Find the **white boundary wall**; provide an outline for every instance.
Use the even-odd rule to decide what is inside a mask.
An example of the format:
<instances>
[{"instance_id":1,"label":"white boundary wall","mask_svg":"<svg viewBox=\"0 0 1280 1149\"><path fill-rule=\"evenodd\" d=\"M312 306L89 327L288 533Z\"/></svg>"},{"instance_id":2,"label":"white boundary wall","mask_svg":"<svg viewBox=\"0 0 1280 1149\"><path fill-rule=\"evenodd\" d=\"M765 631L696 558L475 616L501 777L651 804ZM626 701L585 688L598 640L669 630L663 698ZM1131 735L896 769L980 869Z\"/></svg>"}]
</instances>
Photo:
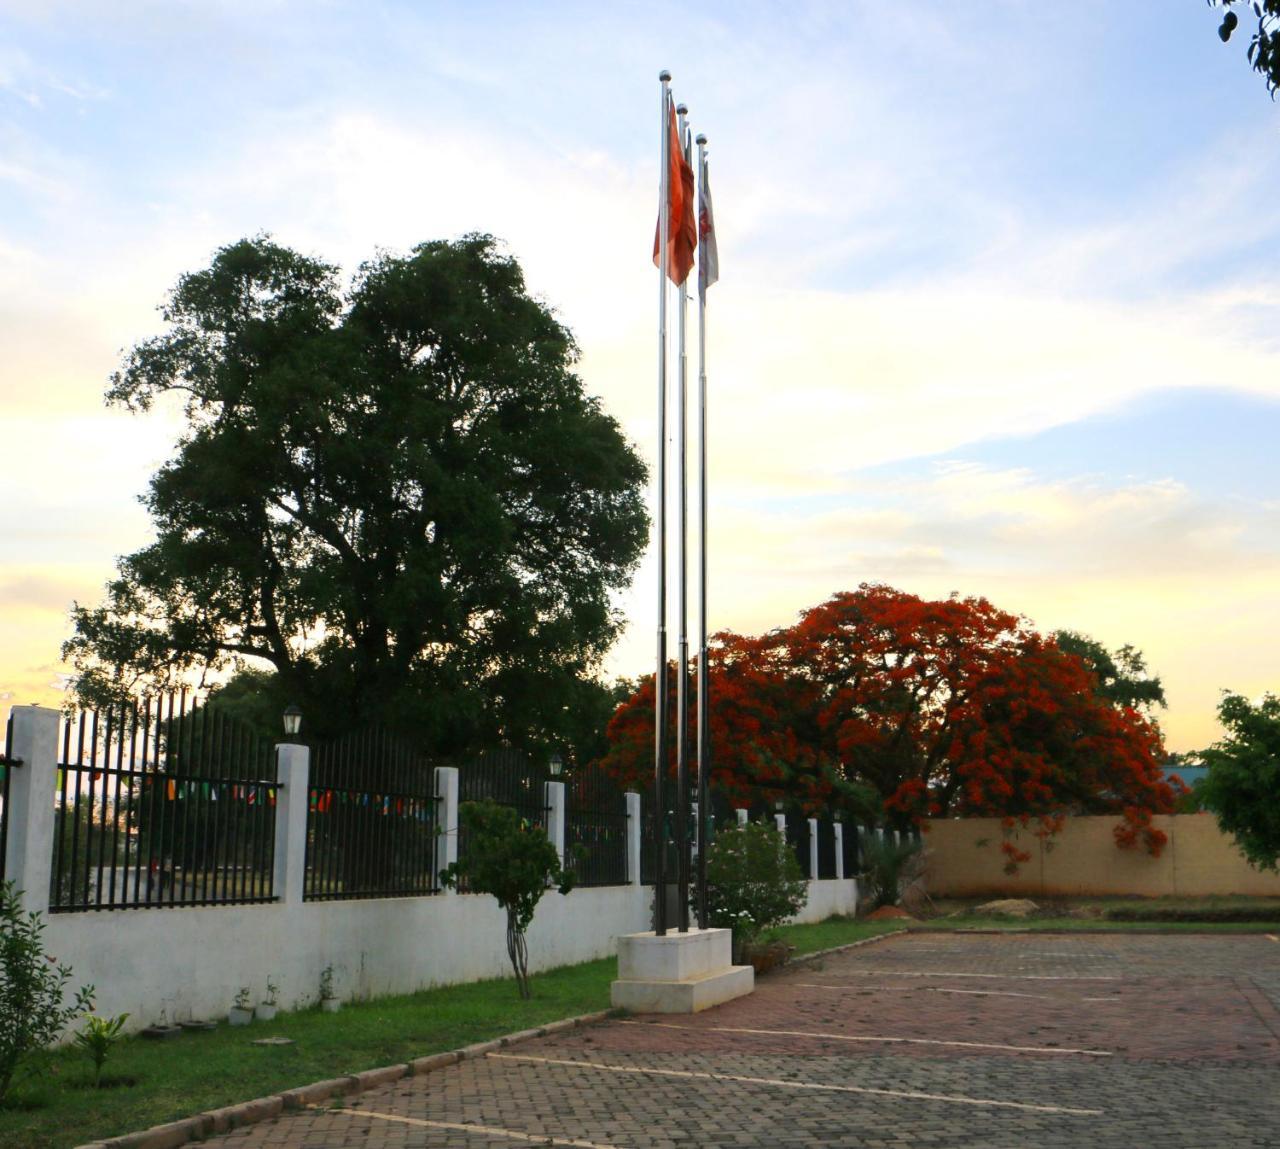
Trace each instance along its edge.
<instances>
[{"instance_id":1,"label":"white boundary wall","mask_svg":"<svg viewBox=\"0 0 1280 1149\"><path fill-rule=\"evenodd\" d=\"M45 950L73 969L71 987L94 983L99 1014L130 1013L129 1030L157 1022L222 1017L241 986L249 986L255 1002L263 996L268 976L279 986L282 1007L299 1008L317 1000L321 970L332 965L336 993L343 999L361 999L511 974L505 944L505 914L491 896L442 894L424 897L303 902L301 877L304 858L307 757L304 747L280 747L281 798L276 805L277 901L272 904L60 913L46 916ZM651 929L653 890L639 884L639 817L629 820L629 885L579 888L564 897L551 889L543 898L529 932L530 970L535 971L616 955L618 936ZM24 760L11 791L7 873L24 890L24 874L38 879L24 899L28 909L46 910L50 860L52 852L52 799L56 776L56 711L18 706L11 753ZM795 921L812 922L856 910L855 880L810 880L808 904ZM457 787L443 778L442 853L456 842ZM563 808L558 783L549 783L548 805ZM639 808L639 795L627 795L628 810Z\"/></svg>"}]
</instances>

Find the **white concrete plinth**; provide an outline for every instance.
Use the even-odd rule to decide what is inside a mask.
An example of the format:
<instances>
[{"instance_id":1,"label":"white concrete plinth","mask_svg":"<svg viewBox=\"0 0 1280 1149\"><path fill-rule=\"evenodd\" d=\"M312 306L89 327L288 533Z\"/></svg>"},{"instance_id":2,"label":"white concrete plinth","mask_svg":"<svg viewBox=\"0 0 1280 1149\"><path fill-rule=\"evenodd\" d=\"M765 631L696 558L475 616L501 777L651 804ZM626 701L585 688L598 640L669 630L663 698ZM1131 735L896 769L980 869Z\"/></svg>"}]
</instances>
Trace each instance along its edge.
<instances>
[{"instance_id":1,"label":"white concrete plinth","mask_svg":"<svg viewBox=\"0 0 1280 1149\"><path fill-rule=\"evenodd\" d=\"M650 931L619 937L619 977L611 985L612 1005L636 1012L659 1013L694 1013L750 993L754 987L754 971L751 966L732 966L732 932L727 929L691 929L685 933L670 931L661 937Z\"/></svg>"}]
</instances>

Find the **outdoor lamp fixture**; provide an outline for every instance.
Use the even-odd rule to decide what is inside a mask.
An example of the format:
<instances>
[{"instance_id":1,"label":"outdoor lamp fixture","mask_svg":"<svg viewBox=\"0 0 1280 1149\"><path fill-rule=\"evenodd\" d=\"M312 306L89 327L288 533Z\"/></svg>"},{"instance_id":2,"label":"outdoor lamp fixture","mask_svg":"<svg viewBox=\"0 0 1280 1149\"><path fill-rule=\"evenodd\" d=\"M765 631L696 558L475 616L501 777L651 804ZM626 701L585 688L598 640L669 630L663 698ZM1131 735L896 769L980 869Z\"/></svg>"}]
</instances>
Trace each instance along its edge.
<instances>
[{"instance_id":1,"label":"outdoor lamp fixture","mask_svg":"<svg viewBox=\"0 0 1280 1149\"><path fill-rule=\"evenodd\" d=\"M550 758L549 763L549 771L552 778L557 778L561 775L563 768L563 761L561 757L558 753L553 753Z\"/></svg>"},{"instance_id":2,"label":"outdoor lamp fixture","mask_svg":"<svg viewBox=\"0 0 1280 1149\"><path fill-rule=\"evenodd\" d=\"M294 738L299 734L302 718L302 712L296 704L290 704L283 713L283 724L285 735L290 738Z\"/></svg>"},{"instance_id":3,"label":"outdoor lamp fixture","mask_svg":"<svg viewBox=\"0 0 1280 1149\"><path fill-rule=\"evenodd\" d=\"M784 803L782 799L777 799L775 802L775 811L779 812L779 813L783 812L784 807Z\"/></svg>"}]
</instances>

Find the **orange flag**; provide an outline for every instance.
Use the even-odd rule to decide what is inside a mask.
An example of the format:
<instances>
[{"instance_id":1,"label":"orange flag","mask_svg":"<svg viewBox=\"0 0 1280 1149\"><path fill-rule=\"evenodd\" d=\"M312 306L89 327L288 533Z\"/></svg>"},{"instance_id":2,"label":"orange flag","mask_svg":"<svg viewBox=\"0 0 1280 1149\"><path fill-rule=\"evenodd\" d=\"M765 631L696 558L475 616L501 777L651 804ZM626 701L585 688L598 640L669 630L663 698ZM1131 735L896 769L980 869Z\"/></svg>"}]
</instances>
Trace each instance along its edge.
<instances>
[{"instance_id":1,"label":"orange flag","mask_svg":"<svg viewBox=\"0 0 1280 1149\"><path fill-rule=\"evenodd\" d=\"M691 165L686 161L678 130L674 106L669 104L670 113L668 171L668 225L667 266L668 276L677 286L684 283L693 267L697 236L695 177ZM653 262L659 266L659 249L661 222L660 212L653 248Z\"/></svg>"}]
</instances>

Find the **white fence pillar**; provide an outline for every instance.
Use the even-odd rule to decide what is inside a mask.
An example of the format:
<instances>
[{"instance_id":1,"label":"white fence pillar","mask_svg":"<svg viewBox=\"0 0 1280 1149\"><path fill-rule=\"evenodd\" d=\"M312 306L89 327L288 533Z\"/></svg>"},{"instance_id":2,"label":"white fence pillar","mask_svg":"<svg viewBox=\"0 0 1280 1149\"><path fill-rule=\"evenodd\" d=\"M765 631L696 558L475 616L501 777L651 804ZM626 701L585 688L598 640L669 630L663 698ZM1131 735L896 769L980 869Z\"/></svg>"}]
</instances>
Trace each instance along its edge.
<instances>
[{"instance_id":1,"label":"white fence pillar","mask_svg":"<svg viewBox=\"0 0 1280 1149\"><path fill-rule=\"evenodd\" d=\"M819 877L819 867L818 818L808 818L809 838L809 878L816 881Z\"/></svg>"},{"instance_id":2,"label":"white fence pillar","mask_svg":"<svg viewBox=\"0 0 1280 1149\"><path fill-rule=\"evenodd\" d=\"M304 899L308 803L309 799L309 746L292 743L283 743L276 746L278 788L275 809L275 838L273 887L276 898L286 905L301 905Z\"/></svg>"},{"instance_id":3,"label":"white fence pillar","mask_svg":"<svg viewBox=\"0 0 1280 1149\"><path fill-rule=\"evenodd\" d=\"M56 710L34 706L13 707L12 745L7 750L11 757L22 761L22 766L10 768L7 828L6 875L22 892L22 907L29 912L48 913L55 820L54 797L56 787L59 714Z\"/></svg>"},{"instance_id":4,"label":"white fence pillar","mask_svg":"<svg viewBox=\"0 0 1280 1149\"><path fill-rule=\"evenodd\" d=\"M544 805L547 811L547 820L546 833L553 846L563 868L565 859L565 783L556 781L547 781L544 785Z\"/></svg>"},{"instance_id":5,"label":"white fence pillar","mask_svg":"<svg viewBox=\"0 0 1280 1149\"><path fill-rule=\"evenodd\" d=\"M833 826L835 855L835 870L837 879L844 879L844 852L843 841L844 827L841 822L835 822Z\"/></svg>"},{"instance_id":6,"label":"white fence pillar","mask_svg":"<svg viewBox=\"0 0 1280 1149\"><path fill-rule=\"evenodd\" d=\"M459 792L458 769L454 767L436 767L434 772L435 792L439 802L437 807L438 819L438 833L436 841L436 854L437 874L458 860L458 822ZM456 888L446 887L444 893L455 894Z\"/></svg>"},{"instance_id":7,"label":"white fence pillar","mask_svg":"<svg viewBox=\"0 0 1280 1149\"><path fill-rule=\"evenodd\" d=\"M735 813L738 825L742 826L748 824L749 818L749 811L745 808L735 808Z\"/></svg>"},{"instance_id":8,"label":"white fence pillar","mask_svg":"<svg viewBox=\"0 0 1280 1149\"><path fill-rule=\"evenodd\" d=\"M638 792L629 791L624 794L627 814L627 879L629 884L639 885L641 881L641 843L642 829L641 796Z\"/></svg>"}]
</instances>

